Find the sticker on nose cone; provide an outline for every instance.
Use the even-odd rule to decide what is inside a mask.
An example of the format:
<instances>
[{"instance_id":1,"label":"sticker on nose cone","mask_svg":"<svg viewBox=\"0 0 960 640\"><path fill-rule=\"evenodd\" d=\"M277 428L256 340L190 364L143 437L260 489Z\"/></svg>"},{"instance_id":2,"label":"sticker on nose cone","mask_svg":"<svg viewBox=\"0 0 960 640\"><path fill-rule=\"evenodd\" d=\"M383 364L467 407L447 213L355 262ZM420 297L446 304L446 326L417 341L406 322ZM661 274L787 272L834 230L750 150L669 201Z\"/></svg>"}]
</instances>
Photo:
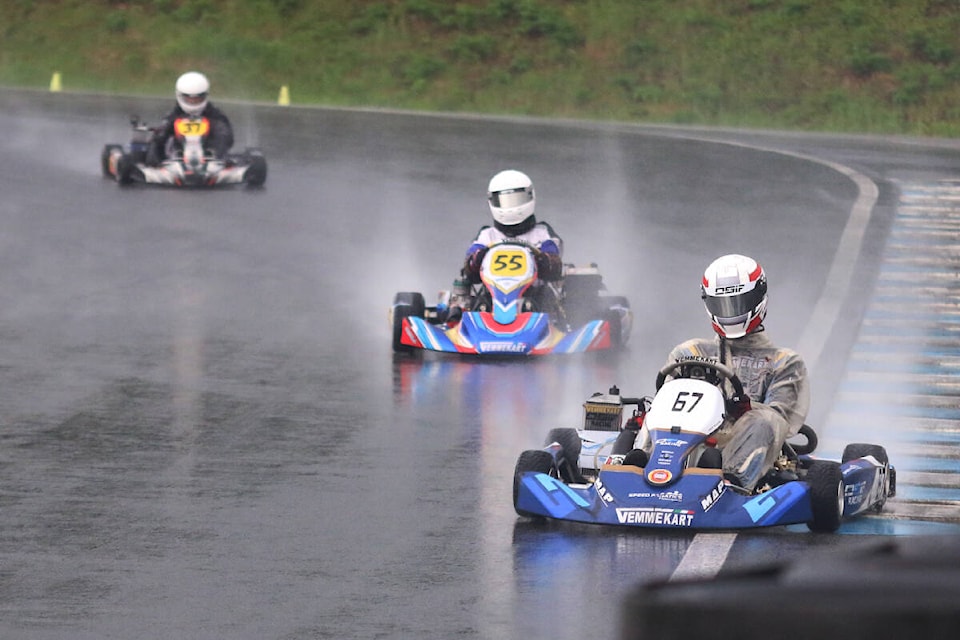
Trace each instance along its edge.
<instances>
[{"instance_id":1,"label":"sticker on nose cone","mask_svg":"<svg viewBox=\"0 0 960 640\"><path fill-rule=\"evenodd\" d=\"M648 473L647 478L648 481L653 484L660 485L667 483L672 479L672 472L665 469L654 469Z\"/></svg>"}]
</instances>

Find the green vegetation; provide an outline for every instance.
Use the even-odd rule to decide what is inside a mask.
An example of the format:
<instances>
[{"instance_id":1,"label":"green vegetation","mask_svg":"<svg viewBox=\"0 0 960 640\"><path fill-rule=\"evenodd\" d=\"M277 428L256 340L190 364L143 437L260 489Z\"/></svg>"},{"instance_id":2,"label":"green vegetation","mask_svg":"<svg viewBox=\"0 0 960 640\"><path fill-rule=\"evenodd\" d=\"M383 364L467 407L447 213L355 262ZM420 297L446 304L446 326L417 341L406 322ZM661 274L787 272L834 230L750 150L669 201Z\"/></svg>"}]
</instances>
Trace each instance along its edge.
<instances>
[{"instance_id":1,"label":"green vegetation","mask_svg":"<svg viewBox=\"0 0 960 640\"><path fill-rule=\"evenodd\" d=\"M43 87L60 71L65 89L157 94L170 94L175 77L185 69L199 69L211 76L216 96L273 101L282 85L289 86L292 102L635 121L950 136L960 133L960 0L40 0L0 0L0 85Z\"/></svg>"}]
</instances>

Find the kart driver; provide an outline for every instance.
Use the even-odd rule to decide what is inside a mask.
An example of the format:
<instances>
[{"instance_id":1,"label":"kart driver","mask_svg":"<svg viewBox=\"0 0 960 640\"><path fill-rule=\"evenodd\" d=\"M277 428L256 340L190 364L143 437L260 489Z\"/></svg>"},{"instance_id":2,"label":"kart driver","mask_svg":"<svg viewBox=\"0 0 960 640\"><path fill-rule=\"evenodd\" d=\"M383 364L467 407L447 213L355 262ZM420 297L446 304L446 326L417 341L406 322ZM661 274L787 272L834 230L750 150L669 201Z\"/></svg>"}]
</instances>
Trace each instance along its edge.
<instances>
[{"instance_id":1,"label":"kart driver","mask_svg":"<svg viewBox=\"0 0 960 640\"><path fill-rule=\"evenodd\" d=\"M515 241L527 244L539 250L536 255L538 278L543 281L556 281L562 277L562 241L548 223L537 221L534 213L536 201L532 180L524 173L514 170L504 170L493 176L488 187L488 202L494 222L493 226L483 226L467 251L463 272L473 284L480 283L480 270L483 259L490 246L503 242Z\"/></svg>"},{"instance_id":2,"label":"kart driver","mask_svg":"<svg viewBox=\"0 0 960 640\"><path fill-rule=\"evenodd\" d=\"M174 138L174 124L177 119L185 117L206 117L209 121L211 130L204 145L219 159L224 159L234 142L232 126L226 115L207 100L210 86L207 76L199 72L191 71L180 76L175 84L176 105L156 129L147 152L146 163L151 166L158 166L164 158L170 157Z\"/></svg>"},{"instance_id":3,"label":"kart driver","mask_svg":"<svg viewBox=\"0 0 960 640\"><path fill-rule=\"evenodd\" d=\"M717 258L704 272L701 287L702 298L717 335L716 339L693 339L676 346L668 356L668 364L689 358L704 359L729 366L742 382L746 398L734 399L727 411L727 419L721 433L719 447L722 453L724 477L750 493L778 458L786 439L797 434L804 423L809 407L809 390L808 375L803 359L793 350L775 346L764 332L767 298L767 282L764 270L753 258L733 254Z\"/></svg>"}]
</instances>

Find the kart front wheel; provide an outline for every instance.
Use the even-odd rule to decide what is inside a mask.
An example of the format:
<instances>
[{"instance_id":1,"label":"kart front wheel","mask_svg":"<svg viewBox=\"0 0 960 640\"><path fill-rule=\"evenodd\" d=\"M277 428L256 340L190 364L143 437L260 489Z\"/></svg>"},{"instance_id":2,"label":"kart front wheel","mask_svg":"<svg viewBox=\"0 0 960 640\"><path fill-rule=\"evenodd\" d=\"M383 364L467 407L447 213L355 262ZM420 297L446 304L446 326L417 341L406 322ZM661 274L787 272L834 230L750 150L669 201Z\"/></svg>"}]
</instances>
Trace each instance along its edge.
<instances>
[{"instance_id":1,"label":"kart front wheel","mask_svg":"<svg viewBox=\"0 0 960 640\"><path fill-rule=\"evenodd\" d=\"M395 352L411 352L413 348L402 343L402 330L403 318L410 316L425 317L425 301L421 292L400 292L395 295L392 310L392 347Z\"/></svg>"},{"instance_id":2,"label":"kart front wheel","mask_svg":"<svg viewBox=\"0 0 960 640\"><path fill-rule=\"evenodd\" d=\"M844 502L844 485L840 465L836 462L820 460L814 460L807 471L805 479L809 486L813 518L807 524L809 530L817 532L833 532L839 528L843 514Z\"/></svg>"},{"instance_id":3,"label":"kart front wheel","mask_svg":"<svg viewBox=\"0 0 960 640\"><path fill-rule=\"evenodd\" d=\"M526 472L533 472L542 473L548 475L556 475L556 470L553 458L548 452L541 449L536 450L529 450L522 452L517 461L515 468L513 484L513 502L515 510L520 516L529 517L541 517L538 515L523 511L518 507L519 487L522 474Z\"/></svg>"},{"instance_id":4,"label":"kart front wheel","mask_svg":"<svg viewBox=\"0 0 960 640\"><path fill-rule=\"evenodd\" d=\"M582 444L579 434L576 429L568 428L555 428L549 432L544 444L549 445L555 442L561 446L562 454L558 460L558 466L562 481L569 483L581 483L585 481L580 471L579 460Z\"/></svg>"},{"instance_id":5,"label":"kart front wheel","mask_svg":"<svg viewBox=\"0 0 960 640\"><path fill-rule=\"evenodd\" d=\"M134 164L132 158L127 154L122 154L117 158L116 165L116 175L115 177L118 184L122 186L128 185L133 183L133 178Z\"/></svg>"},{"instance_id":6,"label":"kart front wheel","mask_svg":"<svg viewBox=\"0 0 960 640\"><path fill-rule=\"evenodd\" d=\"M115 153L123 154L122 146L117 144L106 144L101 155L101 168L103 177L110 178L114 177L110 169L111 156Z\"/></svg>"}]
</instances>

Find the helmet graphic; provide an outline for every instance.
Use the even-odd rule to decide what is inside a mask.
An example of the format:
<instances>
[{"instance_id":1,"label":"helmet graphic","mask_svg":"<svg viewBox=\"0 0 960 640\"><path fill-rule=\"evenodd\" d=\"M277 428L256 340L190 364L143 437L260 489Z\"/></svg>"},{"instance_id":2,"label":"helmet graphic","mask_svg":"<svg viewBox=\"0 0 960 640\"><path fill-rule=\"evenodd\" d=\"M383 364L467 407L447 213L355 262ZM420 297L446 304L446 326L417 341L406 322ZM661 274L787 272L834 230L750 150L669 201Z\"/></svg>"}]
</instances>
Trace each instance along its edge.
<instances>
[{"instance_id":1,"label":"helmet graphic","mask_svg":"<svg viewBox=\"0 0 960 640\"><path fill-rule=\"evenodd\" d=\"M761 326L766 314L767 292L767 283L764 269L754 259L738 254L731 254L719 258L709 265L704 273L701 288L702 298L715 330L720 336L727 338L739 338L757 330Z\"/></svg>"},{"instance_id":2,"label":"helmet graphic","mask_svg":"<svg viewBox=\"0 0 960 640\"><path fill-rule=\"evenodd\" d=\"M176 99L182 110L189 115L200 115L206 107L210 83L204 74L190 71L180 76L176 83Z\"/></svg>"},{"instance_id":3,"label":"helmet graphic","mask_svg":"<svg viewBox=\"0 0 960 640\"><path fill-rule=\"evenodd\" d=\"M531 179L524 173L514 170L505 170L495 175L491 180L488 187L488 197L490 209L493 217L499 228L505 231L522 223L534 214L535 204L535 194Z\"/></svg>"}]
</instances>

